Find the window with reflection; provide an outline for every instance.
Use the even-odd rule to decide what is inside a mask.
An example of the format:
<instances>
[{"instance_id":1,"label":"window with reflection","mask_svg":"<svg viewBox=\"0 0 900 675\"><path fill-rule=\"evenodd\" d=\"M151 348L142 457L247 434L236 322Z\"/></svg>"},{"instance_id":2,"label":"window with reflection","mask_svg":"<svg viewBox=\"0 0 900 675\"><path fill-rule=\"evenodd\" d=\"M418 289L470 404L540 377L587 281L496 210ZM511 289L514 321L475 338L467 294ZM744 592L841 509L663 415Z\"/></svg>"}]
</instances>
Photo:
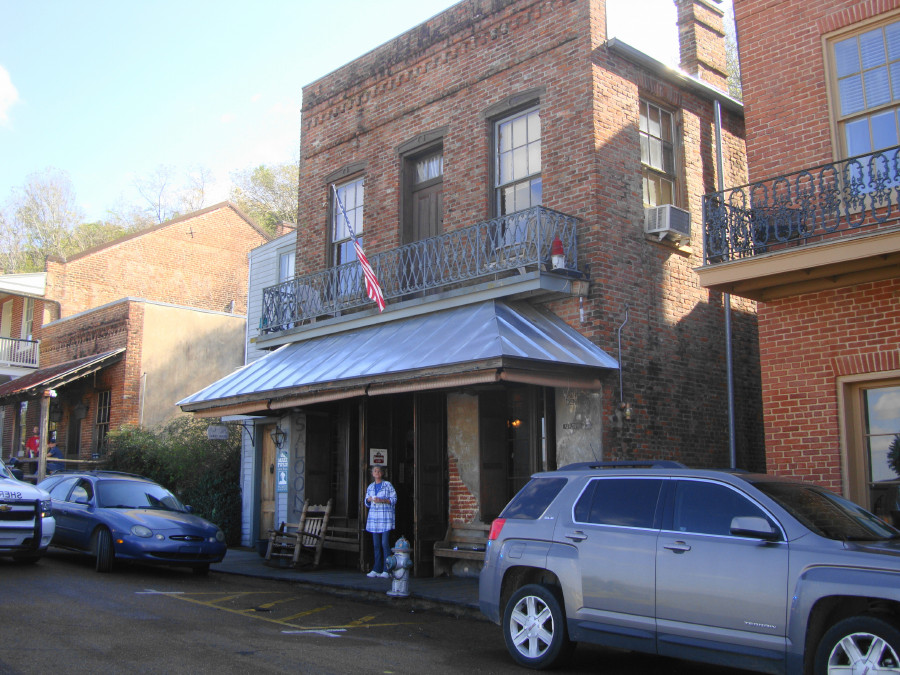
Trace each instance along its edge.
<instances>
[{"instance_id":1,"label":"window with reflection","mask_svg":"<svg viewBox=\"0 0 900 675\"><path fill-rule=\"evenodd\" d=\"M495 122L495 187L497 215L503 215L519 211L542 204L542 193L541 124L539 108L531 108Z\"/></svg>"}]
</instances>

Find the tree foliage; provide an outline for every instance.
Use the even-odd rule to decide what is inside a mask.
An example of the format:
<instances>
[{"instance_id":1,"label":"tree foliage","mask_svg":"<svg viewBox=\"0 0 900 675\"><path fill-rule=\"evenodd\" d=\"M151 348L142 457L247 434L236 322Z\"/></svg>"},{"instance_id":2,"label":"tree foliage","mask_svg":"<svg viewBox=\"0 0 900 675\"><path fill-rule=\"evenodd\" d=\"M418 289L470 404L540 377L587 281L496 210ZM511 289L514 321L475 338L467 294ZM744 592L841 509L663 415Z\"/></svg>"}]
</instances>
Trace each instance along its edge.
<instances>
[{"instance_id":1,"label":"tree foliage","mask_svg":"<svg viewBox=\"0 0 900 675\"><path fill-rule=\"evenodd\" d=\"M900 476L900 434L896 434L889 445L888 454L888 463L890 467L896 475Z\"/></svg>"},{"instance_id":2,"label":"tree foliage","mask_svg":"<svg viewBox=\"0 0 900 675\"><path fill-rule=\"evenodd\" d=\"M205 434L210 421L181 415L157 430L148 430L135 427L125 427L110 432L108 453L104 468L138 474L156 481L177 495L182 502L192 506L193 512L215 523L223 530L230 545L239 543L241 526L241 500L240 479L241 427L231 427L228 440L209 440Z\"/></svg>"},{"instance_id":3,"label":"tree foliage","mask_svg":"<svg viewBox=\"0 0 900 675\"><path fill-rule=\"evenodd\" d=\"M277 224L281 222L295 223L297 219L299 168L296 162L276 165L261 165L252 169L234 173L231 177L233 185L230 195L231 201L270 233L275 234Z\"/></svg>"},{"instance_id":4,"label":"tree foliage","mask_svg":"<svg viewBox=\"0 0 900 675\"><path fill-rule=\"evenodd\" d=\"M145 211L156 224L162 223L183 214L202 209L206 205L207 191L212 179L212 173L207 167L199 166L191 167L180 180L175 166L159 165L150 175L137 178L133 185L146 203Z\"/></svg>"}]
</instances>

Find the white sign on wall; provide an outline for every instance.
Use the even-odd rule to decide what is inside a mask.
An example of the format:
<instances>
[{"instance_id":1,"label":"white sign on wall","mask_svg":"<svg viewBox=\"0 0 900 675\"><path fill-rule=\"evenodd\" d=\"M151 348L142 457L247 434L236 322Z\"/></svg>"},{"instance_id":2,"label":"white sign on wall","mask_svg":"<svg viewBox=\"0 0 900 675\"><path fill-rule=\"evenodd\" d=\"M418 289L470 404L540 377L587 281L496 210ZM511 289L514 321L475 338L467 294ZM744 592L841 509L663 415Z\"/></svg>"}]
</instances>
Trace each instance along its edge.
<instances>
[{"instance_id":1,"label":"white sign on wall","mask_svg":"<svg viewBox=\"0 0 900 675\"><path fill-rule=\"evenodd\" d=\"M369 462L370 466L387 466L387 456L388 452L387 449L370 448L370 460Z\"/></svg>"}]
</instances>

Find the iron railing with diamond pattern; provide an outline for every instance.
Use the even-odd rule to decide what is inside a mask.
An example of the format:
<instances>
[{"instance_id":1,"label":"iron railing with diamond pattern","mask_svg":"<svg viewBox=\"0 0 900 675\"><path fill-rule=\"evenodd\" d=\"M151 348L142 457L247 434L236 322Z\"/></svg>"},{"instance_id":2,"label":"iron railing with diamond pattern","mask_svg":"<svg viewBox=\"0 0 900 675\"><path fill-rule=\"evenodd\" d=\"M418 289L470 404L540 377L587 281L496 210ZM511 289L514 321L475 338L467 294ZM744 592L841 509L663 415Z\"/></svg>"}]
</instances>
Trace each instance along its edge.
<instances>
[{"instance_id":1,"label":"iron railing with diamond pattern","mask_svg":"<svg viewBox=\"0 0 900 675\"><path fill-rule=\"evenodd\" d=\"M477 280L499 275L510 270L549 265L551 245L556 236L563 243L566 269L577 270L577 218L545 207L534 207L370 256L369 261L380 283L385 300L404 299L465 285ZM282 331L316 318L332 316L373 304L366 295L362 268L354 261L319 272L298 277L263 290L262 314L259 331L265 333Z\"/></svg>"}]
</instances>

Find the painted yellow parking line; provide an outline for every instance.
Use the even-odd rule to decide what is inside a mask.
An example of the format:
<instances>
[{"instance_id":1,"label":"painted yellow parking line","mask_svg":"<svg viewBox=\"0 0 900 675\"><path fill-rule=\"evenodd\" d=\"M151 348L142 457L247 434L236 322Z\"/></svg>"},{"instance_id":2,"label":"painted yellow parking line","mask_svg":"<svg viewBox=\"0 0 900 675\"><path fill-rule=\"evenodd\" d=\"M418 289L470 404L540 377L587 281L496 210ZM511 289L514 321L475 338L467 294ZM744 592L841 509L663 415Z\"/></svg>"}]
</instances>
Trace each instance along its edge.
<instances>
[{"instance_id":1,"label":"painted yellow parking line","mask_svg":"<svg viewBox=\"0 0 900 675\"><path fill-rule=\"evenodd\" d=\"M220 603L230 600L256 595L255 591L230 594L206 599L201 599L189 596L215 596L215 593L193 593L154 591L149 589L142 594L152 594L165 595L171 598L254 619L286 627L292 628L297 630L281 632L298 634L309 633L328 634L329 637L339 637L330 633L344 632L348 629L386 627L411 624L413 622L396 622L374 623L375 615L370 615L339 625L304 626L291 621L329 609L330 605L315 608L285 617L272 617L257 613L257 610L300 599L299 596L293 596L248 609L239 609L223 607ZM259 592L259 594L272 594L272 592Z\"/></svg>"}]
</instances>

